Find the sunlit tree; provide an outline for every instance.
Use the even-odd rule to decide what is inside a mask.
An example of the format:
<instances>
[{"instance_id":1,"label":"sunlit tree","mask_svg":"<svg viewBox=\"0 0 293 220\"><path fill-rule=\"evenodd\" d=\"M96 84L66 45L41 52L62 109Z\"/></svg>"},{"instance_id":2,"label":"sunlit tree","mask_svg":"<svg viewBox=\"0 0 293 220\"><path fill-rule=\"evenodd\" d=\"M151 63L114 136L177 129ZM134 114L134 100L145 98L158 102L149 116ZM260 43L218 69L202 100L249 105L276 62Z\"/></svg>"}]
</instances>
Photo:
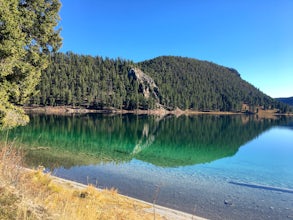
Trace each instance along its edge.
<instances>
[{"instance_id":1,"label":"sunlit tree","mask_svg":"<svg viewBox=\"0 0 293 220\"><path fill-rule=\"evenodd\" d=\"M59 0L1 0L0 3L0 127L21 125L26 123L28 119L23 110L17 106L24 103L31 95L35 93L35 86L40 82L41 71L45 69L49 63L49 55L59 49L61 45L61 39L59 35L60 30L56 28L59 20L59 14L60 4Z\"/></svg>"}]
</instances>

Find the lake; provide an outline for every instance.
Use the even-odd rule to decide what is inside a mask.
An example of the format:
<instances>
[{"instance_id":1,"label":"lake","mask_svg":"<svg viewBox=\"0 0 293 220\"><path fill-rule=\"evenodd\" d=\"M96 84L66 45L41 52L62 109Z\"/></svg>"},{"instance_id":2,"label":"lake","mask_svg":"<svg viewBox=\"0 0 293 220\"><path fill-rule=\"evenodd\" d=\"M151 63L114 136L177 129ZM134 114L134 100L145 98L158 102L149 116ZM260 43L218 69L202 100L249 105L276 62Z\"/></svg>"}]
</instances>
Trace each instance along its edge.
<instances>
[{"instance_id":1,"label":"lake","mask_svg":"<svg viewBox=\"0 0 293 220\"><path fill-rule=\"evenodd\" d=\"M218 115L173 116L121 115L89 114L85 115L58 116L54 115L31 115L31 121L27 126L14 129L8 132L9 139L28 148L25 159L27 166L32 167L42 165L54 175L86 184L93 184L100 188L116 188L122 194L211 219L293 219L293 117L277 117L266 119L243 115L222 116ZM3 139L7 134L2 134Z\"/></svg>"}]
</instances>

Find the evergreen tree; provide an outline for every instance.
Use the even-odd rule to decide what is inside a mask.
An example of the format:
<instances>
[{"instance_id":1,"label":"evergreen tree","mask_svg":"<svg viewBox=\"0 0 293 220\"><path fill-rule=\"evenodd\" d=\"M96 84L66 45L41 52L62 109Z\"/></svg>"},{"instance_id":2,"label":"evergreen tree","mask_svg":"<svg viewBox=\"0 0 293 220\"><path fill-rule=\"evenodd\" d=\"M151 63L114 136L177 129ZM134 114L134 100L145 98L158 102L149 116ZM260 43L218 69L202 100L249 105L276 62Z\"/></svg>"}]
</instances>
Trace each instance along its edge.
<instances>
[{"instance_id":1,"label":"evergreen tree","mask_svg":"<svg viewBox=\"0 0 293 220\"><path fill-rule=\"evenodd\" d=\"M148 110L162 106L169 110L177 108L184 109L189 109L197 111L231 111L235 112L246 111L242 109L243 104L249 107L248 111L253 111L258 108L271 109L277 106L283 113L291 110L287 107L264 94L246 81L242 80L238 72L233 69L217 65L213 63L194 59L178 57L160 57L147 61L136 64L119 58L115 59L79 55L69 52L67 53L56 53L51 58L52 62L49 68L42 72L41 82L38 86L40 93L31 100L31 104L52 105L72 105L86 108L97 109L115 108L131 110L138 109ZM130 71L133 68L140 68L146 76L154 81L157 87L152 88ZM148 90L149 95L145 95Z\"/></svg>"},{"instance_id":2,"label":"evergreen tree","mask_svg":"<svg viewBox=\"0 0 293 220\"><path fill-rule=\"evenodd\" d=\"M0 126L13 126L26 123L28 119L21 108L17 107L18 104L23 104L35 91L35 87L39 82L42 71L47 67L50 53L55 51L61 46L61 39L58 32L55 28L59 20L58 14L60 6L59 0L1 0L0 3Z\"/></svg>"}]
</instances>

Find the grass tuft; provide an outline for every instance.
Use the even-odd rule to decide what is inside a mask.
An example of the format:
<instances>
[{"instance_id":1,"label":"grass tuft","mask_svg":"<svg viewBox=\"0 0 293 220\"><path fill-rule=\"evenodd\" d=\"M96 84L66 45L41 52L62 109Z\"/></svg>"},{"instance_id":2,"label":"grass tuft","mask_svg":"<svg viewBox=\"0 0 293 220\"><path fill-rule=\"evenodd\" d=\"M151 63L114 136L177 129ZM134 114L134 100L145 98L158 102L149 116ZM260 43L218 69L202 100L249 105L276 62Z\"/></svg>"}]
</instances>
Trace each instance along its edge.
<instances>
[{"instance_id":1,"label":"grass tuft","mask_svg":"<svg viewBox=\"0 0 293 220\"><path fill-rule=\"evenodd\" d=\"M21 150L15 148L6 144L0 146L0 219L60 219L65 220L78 219L99 219L103 220L120 219L161 219L161 217L153 213L149 213L145 211L149 206L119 195L116 189L103 190L99 190L92 186L88 186L85 188L79 188L67 182L58 181L49 174L44 174L41 169L32 171L24 168L22 160L23 156Z\"/></svg>"}]
</instances>

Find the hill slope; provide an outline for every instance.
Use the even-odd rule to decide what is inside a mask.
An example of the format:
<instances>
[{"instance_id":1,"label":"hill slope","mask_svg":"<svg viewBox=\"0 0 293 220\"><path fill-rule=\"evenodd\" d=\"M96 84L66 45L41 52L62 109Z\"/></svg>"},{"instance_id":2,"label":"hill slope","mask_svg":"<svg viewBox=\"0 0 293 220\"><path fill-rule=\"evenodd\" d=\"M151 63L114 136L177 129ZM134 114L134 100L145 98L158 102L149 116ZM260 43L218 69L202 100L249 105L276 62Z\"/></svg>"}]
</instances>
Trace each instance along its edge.
<instances>
[{"instance_id":1,"label":"hill slope","mask_svg":"<svg viewBox=\"0 0 293 220\"><path fill-rule=\"evenodd\" d=\"M241 111L245 105L247 110L255 111L256 107L261 106L265 108L273 108L286 109L284 105L264 94L250 84L241 79L240 75L236 70L217 65L213 63L194 59L168 56L159 57L154 59L138 63L120 59L105 59L101 57L84 56L71 53L58 53L51 58L51 64L47 70L42 73L41 82L38 87L40 92L30 100L29 104L51 106L65 105L80 106L88 108L101 109L105 108L134 109L152 109L159 108L173 109L177 108L204 111Z\"/></svg>"},{"instance_id":2,"label":"hill slope","mask_svg":"<svg viewBox=\"0 0 293 220\"><path fill-rule=\"evenodd\" d=\"M277 98L275 99L286 104L293 106L293 97L288 97L290 98Z\"/></svg>"},{"instance_id":3,"label":"hill slope","mask_svg":"<svg viewBox=\"0 0 293 220\"><path fill-rule=\"evenodd\" d=\"M161 92L164 96L161 101L163 105L173 108L178 107L183 109L206 110L231 111L240 111L244 103L252 107L255 106L264 106L266 109L277 104L273 99L261 92L252 85L241 79L240 75L236 70L217 65L213 63L189 58L164 56L140 63L139 64L142 70L154 78Z\"/></svg>"}]
</instances>

